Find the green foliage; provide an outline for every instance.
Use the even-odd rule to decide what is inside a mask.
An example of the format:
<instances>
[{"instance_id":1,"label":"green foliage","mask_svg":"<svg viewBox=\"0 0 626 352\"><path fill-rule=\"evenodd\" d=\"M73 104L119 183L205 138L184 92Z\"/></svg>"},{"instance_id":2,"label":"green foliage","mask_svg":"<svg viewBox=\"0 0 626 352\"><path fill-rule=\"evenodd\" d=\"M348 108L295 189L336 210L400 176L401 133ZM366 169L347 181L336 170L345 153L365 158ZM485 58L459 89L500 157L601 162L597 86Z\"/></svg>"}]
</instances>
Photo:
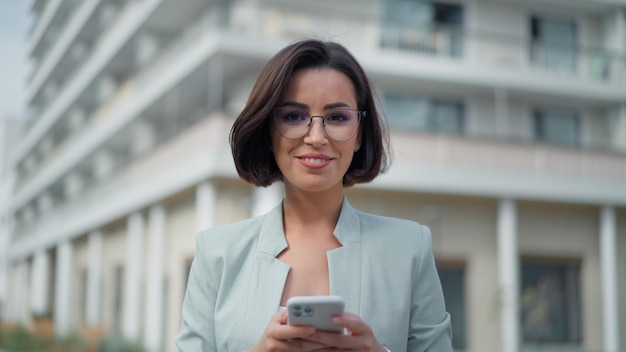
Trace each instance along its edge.
<instances>
[{"instance_id":1,"label":"green foliage","mask_svg":"<svg viewBox=\"0 0 626 352\"><path fill-rule=\"evenodd\" d=\"M0 348L11 351L39 351L43 350L44 346L43 342L37 338L30 335L28 331L23 327L19 326L14 328L5 330L0 330Z\"/></svg>"},{"instance_id":2,"label":"green foliage","mask_svg":"<svg viewBox=\"0 0 626 352\"><path fill-rule=\"evenodd\" d=\"M74 333L61 338L45 338L31 334L28 330L21 326L16 327L6 328L0 327L0 351L21 352L108 352L146 352L145 347L139 342L130 340L118 335L110 335L98 341L93 341L89 343L82 334Z\"/></svg>"},{"instance_id":3,"label":"green foliage","mask_svg":"<svg viewBox=\"0 0 626 352\"><path fill-rule=\"evenodd\" d=\"M145 352L146 350L141 343L127 339L121 336L117 335L112 335L102 340L98 348L98 352Z\"/></svg>"}]
</instances>

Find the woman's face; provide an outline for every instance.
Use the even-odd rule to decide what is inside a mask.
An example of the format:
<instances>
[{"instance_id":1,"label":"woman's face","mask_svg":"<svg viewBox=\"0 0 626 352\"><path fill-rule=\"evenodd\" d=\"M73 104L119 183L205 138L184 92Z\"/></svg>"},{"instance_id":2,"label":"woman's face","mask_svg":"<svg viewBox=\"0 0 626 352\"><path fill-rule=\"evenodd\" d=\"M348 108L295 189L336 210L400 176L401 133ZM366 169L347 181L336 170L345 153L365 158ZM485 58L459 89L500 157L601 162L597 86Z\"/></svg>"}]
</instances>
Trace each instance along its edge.
<instances>
[{"instance_id":1,"label":"woman's face","mask_svg":"<svg viewBox=\"0 0 626 352\"><path fill-rule=\"evenodd\" d=\"M294 140L285 138L278 132L273 120L270 125L272 148L276 162L282 173L286 190L293 189L310 192L317 192L343 188L343 177L347 171L354 154L360 147L360 137L358 132L347 140L337 141L329 138L324 132L322 119L316 117L305 136ZM327 68L314 68L298 71L292 76L283 99L279 107L296 107L305 111L311 116L323 116L330 111L340 108L358 109L354 88L350 79L344 74L336 70Z\"/></svg>"}]
</instances>

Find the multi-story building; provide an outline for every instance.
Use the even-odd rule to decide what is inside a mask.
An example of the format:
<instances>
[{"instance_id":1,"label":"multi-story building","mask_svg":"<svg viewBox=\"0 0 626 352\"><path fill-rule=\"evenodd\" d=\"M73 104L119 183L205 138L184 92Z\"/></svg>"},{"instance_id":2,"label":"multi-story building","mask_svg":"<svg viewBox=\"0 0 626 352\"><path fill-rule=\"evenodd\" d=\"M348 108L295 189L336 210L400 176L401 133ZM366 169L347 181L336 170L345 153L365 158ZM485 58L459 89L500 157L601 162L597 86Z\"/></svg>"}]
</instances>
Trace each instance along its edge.
<instances>
[{"instance_id":1,"label":"multi-story building","mask_svg":"<svg viewBox=\"0 0 626 352\"><path fill-rule=\"evenodd\" d=\"M264 62L283 46L303 36L334 40L349 47L365 67L374 83L389 125L395 158L390 171L372 183L347 190L353 205L366 211L416 220L433 228L435 254L453 323L455 349L471 351L616 351L626 349L626 143L626 4L621 0L322 0L313 2L278 0L32 0L34 23L29 39L30 53L35 64L28 85L28 103L34 120L12 154L10 166L16 176L10 206L13 227L8 252L8 303L2 319L27 324L40 315L51 316L59 336L86 327L102 327L142 341L152 350L174 350L173 340L178 328L187 272L194 253L194 235L199 229L259 214L281 201L280 185L258 190L237 179L228 147L228 131Z\"/></svg>"},{"instance_id":2,"label":"multi-story building","mask_svg":"<svg viewBox=\"0 0 626 352\"><path fill-rule=\"evenodd\" d=\"M7 281L10 236L12 232L12 222L13 218L10 211L9 203L11 191L13 187L14 175L11 168L8 167L8 161L9 151L13 145L17 144L19 138L25 126L25 120L13 117L5 116L0 116L0 318L4 315L3 312L6 311L8 286Z\"/></svg>"}]
</instances>

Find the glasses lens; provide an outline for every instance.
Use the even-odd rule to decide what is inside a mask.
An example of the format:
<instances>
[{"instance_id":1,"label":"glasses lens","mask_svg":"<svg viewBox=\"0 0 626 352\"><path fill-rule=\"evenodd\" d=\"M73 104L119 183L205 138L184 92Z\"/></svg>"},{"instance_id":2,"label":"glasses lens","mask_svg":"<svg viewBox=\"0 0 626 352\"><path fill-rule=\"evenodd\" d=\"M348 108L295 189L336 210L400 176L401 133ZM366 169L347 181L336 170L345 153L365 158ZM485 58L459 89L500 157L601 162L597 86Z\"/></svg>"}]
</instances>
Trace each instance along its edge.
<instances>
[{"instance_id":1,"label":"glasses lens","mask_svg":"<svg viewBox=\"0 0 626 352\"><path fill-rule=\"evenodd\" d=\"M310 120L309 114L305 111L291 108L279 108L274 110L274 119L276 127L279 133L286 138L293 139L301 138L307 133Z\"/></svg>"},{"instance_id":2,"label":"glasses lens","mask_svg":"<svg viewBox=\"0 0 626 352\"><path fill-rule=\"evenodd\" d=\"M324 127L326 132L329 137L335 140L346 140L352 137L355 133L359 124L360 115L359 111L349 109L333 110L327 114L324 119Z\"/></svg>"},{"instance_id":3,"label":"glasses lens","mask_svg":"<svg viewBox=\"0 0 626 352\"><path fill-rule=\"evenodd\" d=\"M361 116L359 111L348 109L340 109L331 111L324 116L323 126L326 134L331 139L340 141L350 139L357 131ZM295 108L278 108L274 110L274 119L275 125L279 133L284 137L290 139L298 139L304 137L307 133L311 124L311 117L306 111Z\"/></svg>"}]
</instances>

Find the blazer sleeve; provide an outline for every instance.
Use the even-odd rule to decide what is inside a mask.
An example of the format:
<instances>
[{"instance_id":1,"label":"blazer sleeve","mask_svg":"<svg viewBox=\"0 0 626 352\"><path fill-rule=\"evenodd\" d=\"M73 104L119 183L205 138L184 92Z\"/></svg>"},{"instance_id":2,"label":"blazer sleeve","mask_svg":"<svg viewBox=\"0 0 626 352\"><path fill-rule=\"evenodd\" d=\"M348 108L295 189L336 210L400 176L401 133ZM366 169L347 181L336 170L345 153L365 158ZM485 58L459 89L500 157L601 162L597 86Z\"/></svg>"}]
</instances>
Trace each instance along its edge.
<instances>
[{"instance_id":1,"label":"blazer sleeve","mask_svg":"<svg viewBox=\"0 0 626 352\"><path fill-rule=\"evenodd\" d=\"M412 296L408 344L407 351L432 352L452 352L451 337L451 324L450 317L445 308L443 293L432 250L432 240L431 233L428 227L421 225L421 229L423 234L422 239L421 253L412 285Z\"/></svg>"},{"instance_id":2,"label":"blazer sleeve","mask_svg":"<svg viewBox=\"0 0 626 352\"><path fill-rule=\"evenodd\" d=\"M215 338L215 323L214 314L218 287L217 280L213 277L216 270L214 266L210 265L204 241L204 237L201 233L196 236L196 253L191 266L188 282L182 309L182 322L180 331L176 339L176 344L178 352L212 351L216 351Z\"/></svg>"}]
</instances>

